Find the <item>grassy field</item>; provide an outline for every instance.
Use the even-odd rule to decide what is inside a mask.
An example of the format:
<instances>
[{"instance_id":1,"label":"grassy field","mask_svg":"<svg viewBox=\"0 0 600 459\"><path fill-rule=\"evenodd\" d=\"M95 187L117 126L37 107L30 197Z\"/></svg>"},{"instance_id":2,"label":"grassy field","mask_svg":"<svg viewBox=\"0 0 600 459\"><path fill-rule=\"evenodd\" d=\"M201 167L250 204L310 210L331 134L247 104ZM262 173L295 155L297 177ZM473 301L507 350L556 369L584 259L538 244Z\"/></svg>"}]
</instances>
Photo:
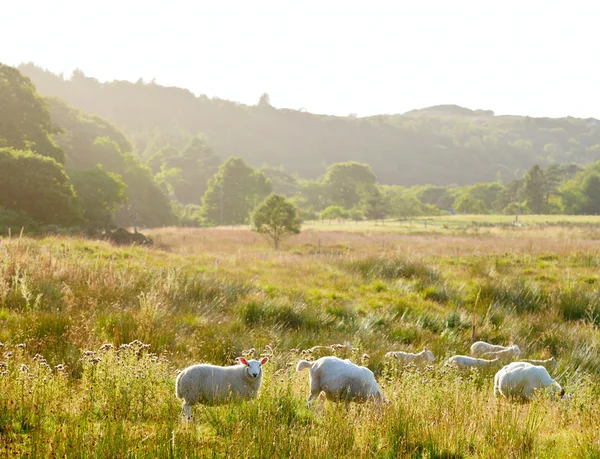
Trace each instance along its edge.
<instances>
[{"instance_id":1,"label":"grassy field","mask_svg":"<svg viewBox=\"0 0 600 459\"><path fill-rule=\"evenodd\" d=\"M118 248L103 242L59 237L2 239L0 252L0 457L446 457L600 457L600 293L600 237L600 219L548 219L525 216L520 228L494 219L476 220L457 215L464 227L451 228L444 217L416 230L399 224L314 224L285 242L282 251L272 251L264 240L243 228L205 229L164 229L149 231L155 246ZM473 316L478 339L500 343L518 343L528 359L555 356L560 364L553 376L573 397L554 402L542 395L529 405L495 399L492 392L493 371L458 373L442 366L450 355L468 353ZM391 404L379 410L368 404L351 406L328 404L321 415L306 407L308 373L295 374L294 366L305 348L350 341L358 352L336 351L372 369ZM240 354L262 355L269 345L273 350L258 400L208 409L196 406L194 424L181 422L181 405L173 393L178 370L197 361L231 365ZM426 346L436 355L436 364L423 369L409 367L401 371L383 358L389 350L419 350Z\"/></svg>"}]
</instances>

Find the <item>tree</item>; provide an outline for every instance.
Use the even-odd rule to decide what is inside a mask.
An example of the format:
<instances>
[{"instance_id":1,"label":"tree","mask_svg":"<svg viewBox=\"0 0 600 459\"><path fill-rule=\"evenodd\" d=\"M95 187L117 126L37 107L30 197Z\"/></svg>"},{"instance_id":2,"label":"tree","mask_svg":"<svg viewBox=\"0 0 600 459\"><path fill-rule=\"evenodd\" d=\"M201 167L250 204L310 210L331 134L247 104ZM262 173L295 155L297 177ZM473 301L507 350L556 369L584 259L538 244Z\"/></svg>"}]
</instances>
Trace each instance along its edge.
<instances>
[{"instance_id":1,"label":"tree","mask_svg":"<svg viewBox=\"0 0 600 459\"><path fill-rule=\"evenodd\" d=\"M180 179L178 183L174 186L174 192L178 200L184 204L197 203L206 190L208 181L216 172L221 161L220 157L215 154L209 144L206 136L200 135L196 135L189 143L180 155L167 157L164 163L170 168L177 168L181 170Z\"/></svg>"},{"instance_id":2,"label":"tree","mask_svg":"<svg viewBox=\"0 0 600 459\"><path fill-rule=\"evenodd\" d=\"M96 168L87 170L70 170L69 173L70 180L77 196L77 200L81 207L84 220L91 225L109 225L115 222L115 214L118 206L125 203L126 199L125 193L126 185L121 181L121 176L111 173L105 171L99 164Z\"/></svg>"},{"instance_id":3,"label":"tree","mask_svg":"<svg viewBox=\"0 0 600 459\"><path fill-rule=\"evenodd\" d=\"M244 160L238 157L232 157L220 166L218 171L209 182L207 190L202 198L203 208L202 216L208 225L235 225L247 223L251 211L273 190L270 182L263 173L247 165Z\"/></svg>"},{"instance_id":4,"label":"tree","mask_svg":"<svg viewBox=\"0 0 600 459\"><path fill-rule=\"evenodd\" d=\"M364 213L365 217L370 220L375 220L376 222L385 218L388 212L388 204L385 198L379 190L375 188L374 192L367 197L363 199L364 205L363 203Z\"/></svg>"},{"instance_id":5,"label":"tree","mask_svg":"<svg viewBox=\"0 0 600 459\"><path fill-rule=\"evenodd\" d=\"M286 200L284 196L276 194L270 194L254 211L252 217L252 230L264 235L273 245L275 249L278 249L281 241L285 236L292 234L297 234L300 232L301 224L297 209L293 204Z\"/></svg>"},{"instance_id":6,"label":"tree","mask_svg":"<svg viewBox=\"0 0 600 459\"><path fill-rule=\"evenodd\" d=\"M471 194L467 192L460 195L455 199L453 208L457 211L456 212L468 214L485 214L489 213L487 209L483 200L476 198Z\"/></svg>"},{"instance_id":7,"label":"tree","mask_svg":"<svg viewBox=\"0 0 600 459\"><path fill-rule=\"evenodd\" d=\"M596 215L600 214L600 175L596 172L585 177L581 188L581 192L585 198L585 202L582 209L582 213L590 215Z\"/></svg>"},{"instance_id":8,"label":"tree","mask_svg":"<svg viewBox=\"0 0 600 459\"><path fill-rule=\"evenodd\" d=\"M527 204L532 213L537 214L543 214L546 194L547 182L543 170L537 165L532 166L524 177L524 196L527 201Z\"/></svg>"},{"instance_id":9,"label":"tree","mask_svg":"<svg viewBox=\"0 0 600 459\"><path fill-rule=\"evenodd\" d=\"M271 107L270 97L268 93L266 93L266 92L262 94L259 99L258 104L259 107Z\"/></svg>"},{"instance_id":10,"label":"tree","mask_svg":"<svg viewBox=\"0 0 600 459\"><path fill-rule=\"evenodd\" d=\"M117 213L117 223L123 226L129 226L135 223L152 227L169 225L173 223L174 217L168 198L161 190L148 167L142 164L138 157L131 153L124 153L123 181L127 186L126 194L128 203L127 207L122 207Z\"/></svg>"},{"instance_id":11,"label":"tree","mask_svg":"<svg viewBox=\"0 0 600 459\"><path fill-rule=\"evenodd\" d=\"M35 221L44 224L68 225L78 223L80 219L75 207L75 194L62 165L51 158L42 156L29 151L21 151L3 147L0 151L0 206L10 210L27 212Z\"/></svg>"},{"instance_id":12,"label":"tree","mask_svg":"<svg viewBox=\"0 0 600 459\"><path fill-rule=\"evenodd\" d=\"M349 217L349 214L347 210L340 206L329 206L323 210L320 215L320 220L329 220L330 223L332 219L345 219Z\"/></svg>"},{"instance_id":13,"label":"tree","mask_svg":"<svg viewBox=\"0 0 600 459\"><path fill-rule=\"evenodd\" d=\"M17 69L0 63L0 124L0 146L12 147L18 150L30 150L40 155L49 157L54 159L59 163L63 164L65 160L65 155L62 149L58 147L51 137L51 134L61 131L52 123L46 102L37 95L35 88L30 79L22 75Z\"/></svg>"},{"instance_id":14,"label":"tree","mask_svg":"<svg viewBox=\"0 0 600 459\"><path fill-rule=\"evenodd\" d=\"M347 209L351 208L357 205L363 197L373 195L377 181L376 177L369 165L351 161L347 162L333 164L328 168L323 181L328 187L332 204L339 205Z\"/></svg>"}]
</instances>

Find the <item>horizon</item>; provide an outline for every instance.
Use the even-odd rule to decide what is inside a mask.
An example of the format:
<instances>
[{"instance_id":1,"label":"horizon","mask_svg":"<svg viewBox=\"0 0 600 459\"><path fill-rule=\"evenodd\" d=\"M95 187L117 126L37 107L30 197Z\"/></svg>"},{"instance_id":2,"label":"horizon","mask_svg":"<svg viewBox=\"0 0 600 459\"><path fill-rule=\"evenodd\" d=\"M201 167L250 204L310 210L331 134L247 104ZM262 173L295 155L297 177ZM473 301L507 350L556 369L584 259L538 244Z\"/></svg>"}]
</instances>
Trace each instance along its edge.
<instances>
[{"instance_id":1,"label":"horizon","mask_svg":"<svg viewBox=\"0 0 600 459\"><path fill-rule=\"evenodd\" d=\"M155 81L158 85L185 88L196 94L254 105L264 91L269 94L272 106L334 116L396 114L439 105L456 105L474 110L492 110L496 116L506 115L559 118L600 118L600 109L594 100L599 91L595 79L594 12L600 13L600 6L576 1L568 6L561 2L533 0L524 5L513 0L497 5L482 5L472 0L461 1L462 10L439 0L428 0L417 5L378 1L367 6L346 2L342 10L334 0L318 6L264 2L258 6L237 2L190 5L177 1L168 6L131 1L124 4L108 0L91 14L75 0L64 0L52 6L36 0L5 5L10 22L0 27L0 39L12 46L0 52L0 61L13 66L30 62L54 73L69 76L75 68L100 81ZM20 34L24 22L37 33Z\"/></svg>"}]
</instances>

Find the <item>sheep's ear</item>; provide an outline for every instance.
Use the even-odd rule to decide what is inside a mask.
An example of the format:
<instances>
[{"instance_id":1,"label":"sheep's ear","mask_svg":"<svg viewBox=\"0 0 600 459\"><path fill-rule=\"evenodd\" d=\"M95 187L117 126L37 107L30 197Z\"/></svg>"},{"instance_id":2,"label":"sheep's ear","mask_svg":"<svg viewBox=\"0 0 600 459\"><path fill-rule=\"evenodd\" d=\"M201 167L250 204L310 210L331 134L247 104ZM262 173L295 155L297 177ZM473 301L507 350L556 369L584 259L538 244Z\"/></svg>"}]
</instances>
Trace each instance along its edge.
<instances>
[{"instance_id":1,"label":"sheep's ear","mask_svg":"<svg viewBox=\"0 0 600 459\"><path fill-rule=\"evenodd\" d=\"M264 357L264 358L260 360L260 364L262 365L266 364L269 360L269 358L268 357Z\"/></svg>"},{"instance_id":2,"label":"sheep's ear","mask_svg":"<svg viewBox=\"0 0 600 459\"><path fill-rule=\"evenodd\" d=\"M248 364L247 360L243 357L238 357L238 360L241 364L248 365Z\"/></svg>"}]
</instances>

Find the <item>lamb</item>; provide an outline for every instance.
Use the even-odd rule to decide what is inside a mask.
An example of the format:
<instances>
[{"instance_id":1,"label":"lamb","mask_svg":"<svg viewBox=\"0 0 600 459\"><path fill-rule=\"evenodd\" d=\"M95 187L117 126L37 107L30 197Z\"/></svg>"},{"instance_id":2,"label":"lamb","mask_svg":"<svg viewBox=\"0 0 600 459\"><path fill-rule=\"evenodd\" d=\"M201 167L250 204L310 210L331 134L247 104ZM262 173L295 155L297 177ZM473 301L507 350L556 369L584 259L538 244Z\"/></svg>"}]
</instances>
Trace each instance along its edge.
<instances>
[{"instance_id":1,"label":"lamb","mask_svg":"<svg viewBox=\"0 0 600 459\"><path fill-rule=\"evenodd\" d=\"M404 365L409 363L420 364L424 364L432 362L436 359L435 358L432 352L425 347L422 352L416 353L408 353L400 351L394 352L392 351L385 354L385 357L395 357L400 364Z\"/></svg>"},{"instance_id":2,"label":"lamb","mask_svg":"<svg viewBox=\"0 0 600 459\"><path fill-rule=\"evenodd\" d=\"M226 403L233 400L244 400L256 398L262 382L262 365L268 362L269 358L265 357L260 360L247 360L242 357L238 357L239 365L224 367L207 364L198 364L190 366L181 371L176 379L176 397L183 400L183 411L188 421L192 420L192 406L197 403L209 405L216 405Z\"/></svg>"},{"instance_id":3,"label":"lamb","mask_svg":"<svg viewBox=\"0 0 600 459\"><path fill-rule=\"evenodd\" d=\"M512 362L504 367L496 373L494 380L494 395L497 396L521 398L528 401L532 401L535 390L551 387L552 398L557 391L563 399L565 393L564 389L555 381L550 376L546 368L525 362Z\"/></svg>"},{"instance_id":4,"label":"lamb","mask_svg":"<svg viewBox=\"0 0 600 459\"><path fill-rule=\"evenodd\" d=\"M558 365L557 360L553 357L551 357L551 358L543 360L523 359L519 361L524 362L530 363L537 366L542 366L545 368L550 372L555 370Z\"/></svg>"},{"instance_id":5,"label":"lamb","mask_svg":"<svg viewBox=\"0 0 600 459\"><path fill-rule=\"evenodd\" d=\"M348 359L343 360L333 356L325 356L313 362L299 360L295 371L300 372L306 368L310 368L310 393L307 404L311 405L315 398L320 397L318 409L321 409L324 402L321 393L325 393L325 398L338 402L344 400L347 406L349 401L363 402L369 399L384 400L384 396L375 379L373 372L367 368L354 364Z\"/></svg>"},{"instance_id":6,"label":"lamb","mask_svg":"<svg viewBox=\"0 0 600 459\"><path fill-rule=\"evenodd\" d=\"M446 361L446 365L453 365L461 369L478 368L486 368L500 361L496 358L491 360L481 359L471 357L462 355L456 355L451 357Z\"/></svg>"},{"instance_id":7,"label":"lamb","mask_svg":"<svg viewBox=\"0 0 600 459\"><path fill-rule=\"evenodd\" d=\"M521 353L519 346L513 345L505 349L497 351L484 353L481 357L483 358L492 359L498 358L504 361L514 358L518 357Z\"/></svg>"},{"instance_id":8,"label":"lamb","mask_svg":"<svg viewBox=\"0 0 600 459\"><path fill-rule=\"evenodd\" d=\"M487 353L502 351L511 348L516 348L520 355L520 349L515 345L506 347L506 346L495 345L491 344L481 341L476 341L478 342L473 343L470 349L471 356L476 357L480 357Z\"/></svg>"}]
</instances>

